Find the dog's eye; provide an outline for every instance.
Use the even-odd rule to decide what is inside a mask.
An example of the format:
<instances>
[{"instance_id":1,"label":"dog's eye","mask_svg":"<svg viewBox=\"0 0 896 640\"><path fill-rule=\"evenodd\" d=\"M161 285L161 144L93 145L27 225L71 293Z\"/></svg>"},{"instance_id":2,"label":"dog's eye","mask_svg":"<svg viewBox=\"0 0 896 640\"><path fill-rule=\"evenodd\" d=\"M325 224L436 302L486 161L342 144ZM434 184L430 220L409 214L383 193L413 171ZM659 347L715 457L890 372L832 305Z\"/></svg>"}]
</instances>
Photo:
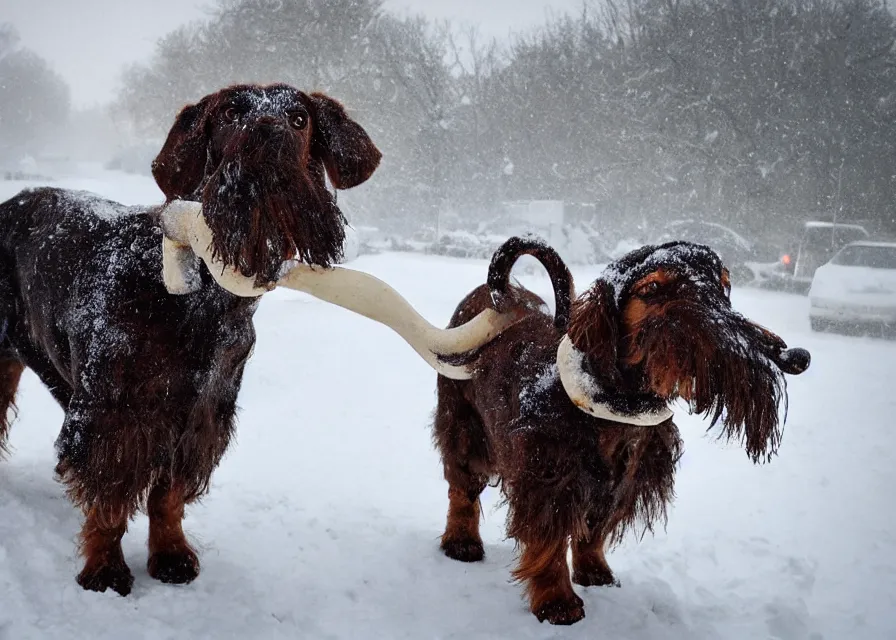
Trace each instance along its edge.
<instances>
[{"instance_id":1,"label":"dog's eye","mask_svg":"<svg viewBox=\"0 0 896 640\"><path fill-rule=\"evenodd\" d=\"M225 119L229 122L235 122L239 119L240 115L238 110L234 107L230 107L224 111L224 115Z\"/></svg>"},{"instance_id":2,"label":"dog's eye","mask_svg":"<svg viewBox=\"0 0 896 640\"><path fill-rule=\"evenodd\" d=\"M643 297L648 297L658 292L660 287L658 282L653 281L645 284L638 289L637 295Z\"/></svg>"},{"instance_id":3,"label":"dog's eye","mask_svg":"<svg viewBox=\"0 0 896 640\"><path fill-rule=\"evenodd\" d=\"M289 120L290 124L294 129L300 130L304 128L307 124L307 116L303 113L296 112L289 115Z\"/></svg>"}]
</instances>

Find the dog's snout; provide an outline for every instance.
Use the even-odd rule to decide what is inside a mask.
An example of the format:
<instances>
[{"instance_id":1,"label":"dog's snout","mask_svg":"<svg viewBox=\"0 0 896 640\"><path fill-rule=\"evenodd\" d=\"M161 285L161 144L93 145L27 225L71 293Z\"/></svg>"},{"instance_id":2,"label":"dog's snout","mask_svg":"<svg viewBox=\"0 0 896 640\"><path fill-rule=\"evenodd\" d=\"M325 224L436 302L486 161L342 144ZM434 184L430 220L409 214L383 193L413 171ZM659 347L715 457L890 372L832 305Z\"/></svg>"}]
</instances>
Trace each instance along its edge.
<instances>
[{"instance_id":1,"label":"dog's snout","mask_svg":"<svg viewBox=\"0 0 896 640\"><path fill-rule=\"evenodd\" d=\"M802 348L792 348L784 351L777 357L777 363L784 373L792 375L798 375L804 372L808 369L811 362L811 357L810 352Z\"/></svg>"},{"instance_id":2,"label":"dog's snout","mask_svg":"<svg viewBox=\"0 0 896 640\"><path fill-rule=\"evenodd\" d=\"M285 117L279 117L272 115L266 114L258 117L255 121L255 126L259 128L284 128L288 124Z\"/></svg>"}]
</instances>

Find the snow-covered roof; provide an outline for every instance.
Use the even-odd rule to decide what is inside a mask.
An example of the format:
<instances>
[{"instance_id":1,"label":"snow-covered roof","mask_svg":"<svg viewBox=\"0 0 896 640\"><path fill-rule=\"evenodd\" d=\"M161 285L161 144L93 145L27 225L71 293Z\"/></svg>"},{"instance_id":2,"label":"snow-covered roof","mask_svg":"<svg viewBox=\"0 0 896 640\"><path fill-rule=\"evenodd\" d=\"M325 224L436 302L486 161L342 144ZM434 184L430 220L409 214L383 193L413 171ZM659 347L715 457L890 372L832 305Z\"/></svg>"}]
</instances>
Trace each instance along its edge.
<instances>
[{"instance_id":1,"label":"snow-covered roof","mask_svg":"<svg viewBox=\"0 0 896 640\"><path fill-rule=\"evenodd\" d=\"M849 243L847 246L879 247L890 248L896 249L896 241L872 241L864 240L862 241L857 241Z\"/></svg>"},{"instance_id":2,"label":"snow-covered roof","mask_svg":"<svg viewBox=\"0 0 896 640\"><path fill-rule=\"evenodd\" d=\"M805 224L805 228L849 228L864 231L867 235L867 231L861 225L848 223L837 223L822 221L807 221Z\"/></svg>"}]
</instances>

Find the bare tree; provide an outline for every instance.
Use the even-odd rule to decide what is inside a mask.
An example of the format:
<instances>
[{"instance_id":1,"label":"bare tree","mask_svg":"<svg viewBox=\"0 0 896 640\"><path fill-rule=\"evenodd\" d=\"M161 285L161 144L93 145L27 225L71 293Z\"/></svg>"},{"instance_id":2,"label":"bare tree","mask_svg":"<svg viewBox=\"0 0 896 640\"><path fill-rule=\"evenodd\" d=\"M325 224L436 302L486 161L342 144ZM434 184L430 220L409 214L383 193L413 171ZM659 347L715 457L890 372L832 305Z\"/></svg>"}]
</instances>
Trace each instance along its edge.
<instances>
[{"instance_id":1,"label":"bare tree","mask_svg":"<svg viewBox=\"0 0 896 640\"><path fill-rule=\"evenodd\" d=\"M63 126L69 112L70 100L68 87L58 74L51 70L44 60L29 50L18 47L18 36L12 25L0 25L0 162L13 163L26 153L37 153L59 128Z\"/></svg>"},{"instance_id":2,"label":"bare tree","mask_svg":"<svg viewBox=\"0 0 896 640\"><path fill-rule=\"evenodd\" d=\"M725 222L758 234L820 214L889 221L896 190L896 25L883 0L602 0L586 0L578 14L552 20L534 32L516 37L505 51L449 24L394 16L383 10L379 0L221 0L207 21L180 29L163 39L151 64L130 69L118 106L149 135L161 136L182 104L233 81L287 81L304 88L328 90L348 102L386 154L376 180L343 197L363 215L403 228L434 227L446 212L470 218L495 212L504 199L561 199L582 209L604 228L642 227L687 214Z\"/></svg>"}]
</instances>

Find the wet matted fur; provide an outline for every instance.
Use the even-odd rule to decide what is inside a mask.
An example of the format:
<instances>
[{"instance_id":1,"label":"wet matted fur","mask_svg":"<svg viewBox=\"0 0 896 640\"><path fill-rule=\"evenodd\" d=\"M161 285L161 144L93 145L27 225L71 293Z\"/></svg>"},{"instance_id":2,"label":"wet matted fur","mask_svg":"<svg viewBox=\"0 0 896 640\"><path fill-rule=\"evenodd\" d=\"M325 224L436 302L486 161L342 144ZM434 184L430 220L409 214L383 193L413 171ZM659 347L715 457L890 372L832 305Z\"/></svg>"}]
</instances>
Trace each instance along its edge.
<instances>
[{"instance_id":1,"label":"wet matted fur","mask_svg":"<svg viewBox=\"0 0 896 640\"><path fill-rule=\"evenodd\" d=\"M728 275L717 255L706 247L685 243L643 247L610 266L588 291L573 299L571 274L553 250L537 241L512 238L494 255L487 283L471 292L457 307L449 326L457 326L489 306L528 308L527 317L465 359L474 369L469 382L438 377L434 435L449 486L449 509L441 546L447 556L463 561L479 561L485 556L479 532L479 496L489 480L498 477L508 508L507 534L516 541L520 558L512 576L524 583L531 610L540 621L570 625L585 616L582 600L573 591L572 582L585 586L615 584L615 578L605 559L605 549L631 530L641 534L666 521L666 509L674 497L674 475L683 445L671 418L649 428L595 418L573 404L562 383L557 363L558 346L565 335L583 356L583 369L593 382L594 400L624 415L655 411L677 396L685 397L696 410L722 422L724 436L742 439L753 461L765 460L779 445L778 405L786 395L781 366L798 374L803 364L787 364L782 340L734 312L730 306ZM531 254L544 264L555 288L556 310L552 320L538 296L508 283L511 266L520 254ZM572 578L565 558L572 543Z\"/></svg>"},{"instance_id":2,"label":"wet matted fur","mask_svg":"<svg viewBox=\"0 0 896 640\"><path fill-rule=\"evenodd\" d=\"M129 519L141 507L150 517L149 574L165 582L188 582L197 576L200 566L180 527L185 505L207 493L211 476L229 444L244 367L255 343L253 316L259 299L237 297L218 286L202 264L194 292L170 296L163 285L159 207L126 207L84 192L46 188L24 191L0 205L0 314L7 328L0 349L0 415L5 416L14 399L19 376L26 365L36 373L66 412L58 443L58 473L72 499L87 515L81 537L85 566L77 580L84 588L129 593L133 579L121 553L120 541ZM325 171L338 189L363 183L377 167L381 155L368 136L337 102L321 94L308 95L286 85L261 86L239 85L221 90L180 111L152 170L166 198L200 200L213 233L215 253L261 283L272 280L283 261L292 258L327 266L340 258L345 222L325 182ZM9 422L0 422L0 449L4 444Z\"/></svg>"}]
</instances>

